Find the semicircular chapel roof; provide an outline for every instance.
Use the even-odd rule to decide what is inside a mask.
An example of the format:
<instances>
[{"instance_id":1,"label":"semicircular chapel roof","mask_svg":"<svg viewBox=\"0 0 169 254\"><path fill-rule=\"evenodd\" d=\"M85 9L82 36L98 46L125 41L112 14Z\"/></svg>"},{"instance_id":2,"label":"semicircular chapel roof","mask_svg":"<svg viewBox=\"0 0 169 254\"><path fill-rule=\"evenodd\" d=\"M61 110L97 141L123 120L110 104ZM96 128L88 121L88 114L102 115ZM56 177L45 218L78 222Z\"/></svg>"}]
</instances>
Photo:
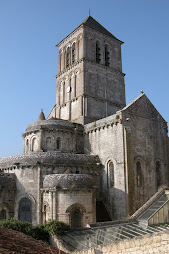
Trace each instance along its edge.
<instances>
[{"instance_id":1,"label":"semicircular chapel roof","mask_svg":"<svg viewBox=\"0 0 169 254\"><path fill-rule=\"evenodd\" d=\"M76 128L77 129L82 131L83 130L83 126L81 124L69 122L70 121L60 119L52 118L48 120L38 120L33 122L27 125L26 132L29 132L42 129L63 129L72 130Z\"/></svg>"},{"instance_id":2,"label":"semicircular chapel roof","mask_svg":"<svg viewBox=\"0 0 169 254\"><path fill-rule=\"evenodd\" d=\"M98 156L92 155L83 154L59 153L56 151L49 151L47 152L32 152L24 154L20 154L2 158L0 158L0 169L9 168L14 167L12 166L19 167L26 166L41 165L46 165L50 166L59 165L66 165L64 166L76 165L80 166L85 165L85 166L100 165L100 161Z\"/></svg>"}]
</instances>

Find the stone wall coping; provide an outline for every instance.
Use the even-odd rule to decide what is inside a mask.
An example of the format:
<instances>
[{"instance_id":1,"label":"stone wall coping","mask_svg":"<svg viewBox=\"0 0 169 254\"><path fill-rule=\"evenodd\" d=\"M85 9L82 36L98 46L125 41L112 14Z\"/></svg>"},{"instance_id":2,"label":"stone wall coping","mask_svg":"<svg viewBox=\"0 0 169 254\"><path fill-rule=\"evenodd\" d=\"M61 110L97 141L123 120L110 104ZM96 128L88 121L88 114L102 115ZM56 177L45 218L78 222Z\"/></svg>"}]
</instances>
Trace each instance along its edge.
<instances>
[{"instance_id":1,"label":"stone wall coping","mask_svg":"<svg viewBox=\"0 0 169 254\"><path fill-rule=\"evenodd\" d=\"M86 124L84 127L86 132L90 131L91 130L103 127L109 125L116 123L118 119L117 118L118 115L116 114L109 116L105 118L95 121L91 123Z\"/></svg>"}]
</instances>

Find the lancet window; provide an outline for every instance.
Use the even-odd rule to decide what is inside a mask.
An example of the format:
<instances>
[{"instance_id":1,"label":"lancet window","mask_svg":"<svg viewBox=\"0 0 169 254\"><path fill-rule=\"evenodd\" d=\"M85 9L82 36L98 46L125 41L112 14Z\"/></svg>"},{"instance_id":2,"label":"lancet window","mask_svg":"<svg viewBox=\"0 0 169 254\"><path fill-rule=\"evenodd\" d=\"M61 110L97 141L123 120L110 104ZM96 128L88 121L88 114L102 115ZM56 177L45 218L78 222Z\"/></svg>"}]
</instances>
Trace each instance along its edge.
<instances>
[{"instance_id":1,"label":"lancet window","mask_svg":"<svg viewBox=\"0 0 169 254\"><path fill-rule=\"evenodd\" d=\"M97 40L96 45L96 62L99 63L100 63L101 59L100 48L100 44Z\"/></svg>"},{"instance_id":2,"label":"lancet window","mask_svg":"<svg viewBox=\"0 0 169 254\"><path fill-rule=\"evenodd\" d=\"M140 162L136 162L136 173L137 187L141 187L143 183L142 174L141 163Z\"/></svg>"},{"instance_id":3,"label":"lancet window","mask_svg":"<svg viewBox=\"0 0 169 254\"><path fill-rule=\"evenodd\" d=\"M110 64L109 59L110 61L109 56L109 52L108 45L105 45L105 66L109 66Z\"/></svg>"}]
</instances>

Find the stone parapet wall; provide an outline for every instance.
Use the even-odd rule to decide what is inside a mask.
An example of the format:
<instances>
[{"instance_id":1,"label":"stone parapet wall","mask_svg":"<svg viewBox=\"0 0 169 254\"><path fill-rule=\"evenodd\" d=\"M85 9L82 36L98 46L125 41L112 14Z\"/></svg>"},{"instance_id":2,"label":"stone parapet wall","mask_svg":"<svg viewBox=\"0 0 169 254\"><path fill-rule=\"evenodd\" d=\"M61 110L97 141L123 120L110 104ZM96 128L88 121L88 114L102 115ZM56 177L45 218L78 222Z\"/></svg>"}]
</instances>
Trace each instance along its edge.
<instances>
[{"instance_id":1,"label":"stone parapet wall","mask_svg":"<svg viewBox=\"0 0 169 254\"><path fill-rule=\"evenodd\" d=\"M121 241L109 245L103 246L98 246L97 248L80 251L72 252L75 254L120 254L140 254L155 253L159 253L163 254L165 253L169 253L169 232L167 229L166 231L158 233L156 233L152 235L148 235L141 237L139 237L132 239Z\"/></svg>"}]
</instances>

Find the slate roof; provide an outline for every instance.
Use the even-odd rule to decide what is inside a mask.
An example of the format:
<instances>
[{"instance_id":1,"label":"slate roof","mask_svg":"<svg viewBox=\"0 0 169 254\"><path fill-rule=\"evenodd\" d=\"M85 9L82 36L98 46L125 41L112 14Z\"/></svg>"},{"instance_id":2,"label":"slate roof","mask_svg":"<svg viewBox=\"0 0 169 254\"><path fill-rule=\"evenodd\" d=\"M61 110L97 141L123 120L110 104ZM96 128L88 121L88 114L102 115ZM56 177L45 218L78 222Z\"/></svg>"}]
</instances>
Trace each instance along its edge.
<instances>
[{"instance_id":1,"label":"slate roof","mask_svg":"<svg viewBox=\"0 0 169 254\"><path fill-rule=\"evenodd\" d=\"M38 121L31 122L28 126L27 125L26 132L22 135L26 135L24 134L31 131L38 131L38 130L47 128L48 129L61 129L74 130L76 127L76 130L81 131L83 131L83 126L81 124L70 122L69 121L60 119L53 118L48 120L38 119Z\"/></svg>"},{"instance_id":2,"label":"slate roof","mask_svg":"<svg viewBox=\"0 0 169 254\"><path fill-rule=\"evenodd\" d=\"M95 165L100 162L98 156L92 155L81 154L63 153L59 153L56 151L50 151L46 152L34 152L26 154L20 154L2 158L0 160L0 168L6 168L11 167L14 165L27 166L36 165L34 164L52 165L56 165L60 164L65 165L84 165L88 166L91 165Z\"/></svg>"},{"instance_id":3,"label":"slate roof","mask_svg":"<svg viewBox=\"0 0 169 254\"><path fill-rule=\"evenodd\" d=\"M164 119L152 103L145 94L145 93L142 92L139 96L126 106L118 112L125 112L125 111L129 113L129 112L135 113L133 114L137 113L137 117L139 115L141 116L143 113L144 111L144 114L148 114L148 110L147 110L149 107L149 119L151 114L151 119L159 119L165 123L166 123L165 119ZM133 112L133 108L135 111L137 112ZM146 107L147 104L147 109Z\"/></svg>"},{"instance_id":4,"label":"slate roof","mask_svg":"<svg viewBox=\"0 0 169 254\"><path fill-rule=\"evenodd\" d=\"M125 43L123 42L118 39L105 28L92 17L90 16L88 16L73 32L81 26L84 25L89 27L108 36L117 40L122 43ZM72 32L67 36L60 42L55 46L59 46L60 43L72 33Z\"/></svg>"},{"instance_id":5,"label":"slate roof","mask_svg":"<svg viewBox=\"0 0 169 254\"><path fill-rule=\"evenodd\" d=\"M119 41L121 40L119 40L106 29L92 17L90 16L89 16L79 25L80 27L83 23L86 27L87 26L100 32Z\"/></svg>"}]
</instances>

